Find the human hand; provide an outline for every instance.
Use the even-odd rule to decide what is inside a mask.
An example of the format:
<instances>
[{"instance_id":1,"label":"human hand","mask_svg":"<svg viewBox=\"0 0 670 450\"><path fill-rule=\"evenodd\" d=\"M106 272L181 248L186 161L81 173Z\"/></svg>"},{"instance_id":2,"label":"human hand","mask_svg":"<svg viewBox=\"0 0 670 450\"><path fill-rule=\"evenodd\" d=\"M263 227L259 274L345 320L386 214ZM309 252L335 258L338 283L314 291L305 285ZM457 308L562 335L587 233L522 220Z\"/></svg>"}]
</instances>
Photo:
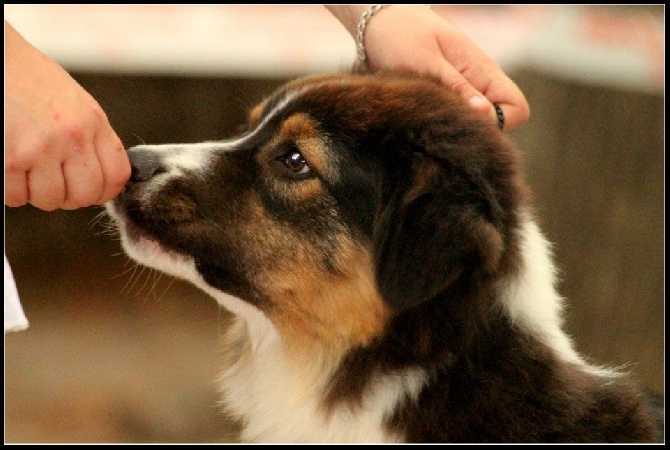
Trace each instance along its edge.
<instances>
[{"instance_id":1,"label":"human hand","mask_svg":"<svg viewBox=\"0 0 670 450\"><path fill-rule=\"evenodd\" d=\"M489 56L480 49L460 30L425 5L392 5L375 13L366 27L364 37L368 65L373 69L402 69L435 77L456 91L474 109L495 118L496 114L492 104L498 104L504 112L506 131L528 122L530 112L528 103L518 87ZM368 8L364 5L347 5L336 7L326 7L343 23L355 39L357 31L357 25L363 12Z\"/></svg>"},{"instance_id":2,"label":"human hand","mask_svg":"<svg viewBox=\"0 0 670 450\"><path fill-rule=\"evenodd\" d=\"M95 100L58 64L35 48L5 21L5 204L9 206L21 206L29 203L42 210L73 209L103 203L115 197L123 188L130 175L130 164L122 143L110 125L104 112Z\"/></svg>"}]
</instances>

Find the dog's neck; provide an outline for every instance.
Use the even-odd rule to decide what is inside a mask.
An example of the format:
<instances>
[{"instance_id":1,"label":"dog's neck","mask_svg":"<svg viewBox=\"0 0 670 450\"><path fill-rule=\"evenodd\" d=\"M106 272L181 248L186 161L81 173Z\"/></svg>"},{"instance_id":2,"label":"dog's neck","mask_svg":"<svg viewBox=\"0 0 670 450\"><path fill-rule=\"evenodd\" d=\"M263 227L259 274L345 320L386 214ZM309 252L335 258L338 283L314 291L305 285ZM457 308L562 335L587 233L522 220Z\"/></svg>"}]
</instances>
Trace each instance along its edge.
<instances>
[{"instance_id":1,"label":"dog's neck","mask_svg":"<svg viewBox=\"0 0 670 450\"><path fill-rule=\"evenodd\" d=\"M460 358L445 348L441 351L438 319L432 318L429 324L415 318L409 323L396 322L397 328L408 327L420 337L435 341L425 344L434 346L425 356L425 361L436 360L432 367L415 362L421 343L405 343L398 349L392 336L382 336L368 347L354 348L346 354L319 353L307 348L303 354L294 353L282 341L281 335L270 321L255 308L247 310L236 304L226 306L238 315L237 324L229 330L222 385L230 412L250 420L242 435L249 440L276 440L283 436L288 440L326 441L331 439L345 441L392 441L397 438L386 429L386 421L397 406L417 398L429 379L447 376L452 370L449 365ZM598 375L614 375L610 372L590 366L582 360L561 328L562 301L555 288L555 277L549 244L528 215L523 221L520 237L522 261L519 272L499 282L492 293L499 308L492 312L490 328L474 345L479 347L477 354L494 359L507 357L496 354L495 343L507 339L513 328L541 343L551 351L547 358L560 360L568 364L581 366L583 371ZM487 361L471 360L472 364L486 366ZM217 298L223 305L235 299ZM462 360L459 364L457 373L464 369ZM489 371L491 377L497 376L495 371ZM376 424L370 428L365 421Z\"/></svg>"},{"instance_id":2,"label":"dog's neck","mask_svg":"<svg viewBox=\"0 0 670 450\"><path fill-rule=\"evenodd\" d=\"M522 225L519 240L521 248L520 254L522 259L519 272L510 275L498 281L496 288L497 303L503 314L509 318L510 322L526 331L551 348L565 361L578 364L585 364L573 347L571 340L562 329L562 317L563 301L556 289L556 270L553 262L550 244L545 238L529 213L522 213ZM266 315L256 308L234 297L212 290L210 294L229 311L246 321L249 340L254 350L283 339L276 327Z\"/></svg>"}]
</instances>

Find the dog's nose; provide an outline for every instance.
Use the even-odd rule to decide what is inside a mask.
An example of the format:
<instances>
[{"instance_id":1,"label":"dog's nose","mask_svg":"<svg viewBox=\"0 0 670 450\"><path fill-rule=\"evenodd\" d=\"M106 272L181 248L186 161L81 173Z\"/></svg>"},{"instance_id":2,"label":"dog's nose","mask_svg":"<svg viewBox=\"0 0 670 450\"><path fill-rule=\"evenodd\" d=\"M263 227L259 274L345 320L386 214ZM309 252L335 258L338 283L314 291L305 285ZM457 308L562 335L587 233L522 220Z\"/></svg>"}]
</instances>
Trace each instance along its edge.
<instances>
[{"instance_id":1,"label":"dog's nose","mask_svg":"<svg viewBox=\"0 0 670 450\"><path fill-rule=\"evenodd\" d=\"M130 182L144 182L149 180L156 175L167 171L162 162L161 153L139 146L128 149L128 154L131 166L131 173Z\"/></svg>"}]
</instances>

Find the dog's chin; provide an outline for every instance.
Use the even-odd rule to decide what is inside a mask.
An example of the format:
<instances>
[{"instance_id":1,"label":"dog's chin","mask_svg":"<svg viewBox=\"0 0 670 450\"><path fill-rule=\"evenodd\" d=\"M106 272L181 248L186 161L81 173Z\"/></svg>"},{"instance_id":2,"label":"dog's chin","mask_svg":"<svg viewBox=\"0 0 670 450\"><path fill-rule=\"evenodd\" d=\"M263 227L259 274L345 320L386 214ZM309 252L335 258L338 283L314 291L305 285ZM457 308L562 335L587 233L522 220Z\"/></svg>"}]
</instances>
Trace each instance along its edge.
<instances>
[{"instance_id":1,"label":"dog's chin","mask_svg":"<svg viewBox=\"0 0 670 450\"><path fill-rule=\"evenodd\" d=\"M246 320L259 336L267 338L277 335L274 327L262 311L243 299L215 288L206 282L196 268L195 258L189 256L161 245L160 241L145 230L133 223L113 202L109 202L106 206L109 215L116 224L120 234L122 246L127 255L138 263L192 283L215 299L220 305L233 314Z\"/></svg>"},{"instance_id":2,"label":"dog's chin","mask_svg":"<svg viewBox=\"0 0 670 450\"><path fill-rule=\"evenodd\" d=\"M116 224L120 234L122 246L127 255L137 262L141 264L173 276L193 282L199 281L194 258L163 246L158 239L137 225L121 210L115 206L113 201L106 204L108 214Z\"/></svg>"}]
</instances>

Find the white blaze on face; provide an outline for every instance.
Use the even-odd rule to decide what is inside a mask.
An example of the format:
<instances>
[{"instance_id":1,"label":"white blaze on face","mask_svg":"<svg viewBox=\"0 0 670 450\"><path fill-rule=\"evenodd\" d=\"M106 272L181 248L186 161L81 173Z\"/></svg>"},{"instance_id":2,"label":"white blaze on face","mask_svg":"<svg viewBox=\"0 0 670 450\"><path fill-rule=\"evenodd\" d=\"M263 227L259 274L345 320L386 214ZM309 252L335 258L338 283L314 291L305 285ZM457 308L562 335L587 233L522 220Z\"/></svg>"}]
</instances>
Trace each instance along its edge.
<instances>
[{"instance_id":1,"label":"white blaze on face","mask_svg":"<svg viewBox=\"0 0 670 450\"><path fill-rule=\"evenodd\" d=\"M194 176L205 173L212 166L212 162L217 154L233 151L245 145L245 143L251 140L291 102L301 91L290 93L280 102L249 132L239 137L228 140L183 144L171 144L141 145L133 147L133 149L149 152L154 152L160 156L160 164L164 172L155 175L145 189L142 200L146 202L151 201L151 196L160 191L167 181L174 178L189 175Z\"/></svg>"}]
</instances>

